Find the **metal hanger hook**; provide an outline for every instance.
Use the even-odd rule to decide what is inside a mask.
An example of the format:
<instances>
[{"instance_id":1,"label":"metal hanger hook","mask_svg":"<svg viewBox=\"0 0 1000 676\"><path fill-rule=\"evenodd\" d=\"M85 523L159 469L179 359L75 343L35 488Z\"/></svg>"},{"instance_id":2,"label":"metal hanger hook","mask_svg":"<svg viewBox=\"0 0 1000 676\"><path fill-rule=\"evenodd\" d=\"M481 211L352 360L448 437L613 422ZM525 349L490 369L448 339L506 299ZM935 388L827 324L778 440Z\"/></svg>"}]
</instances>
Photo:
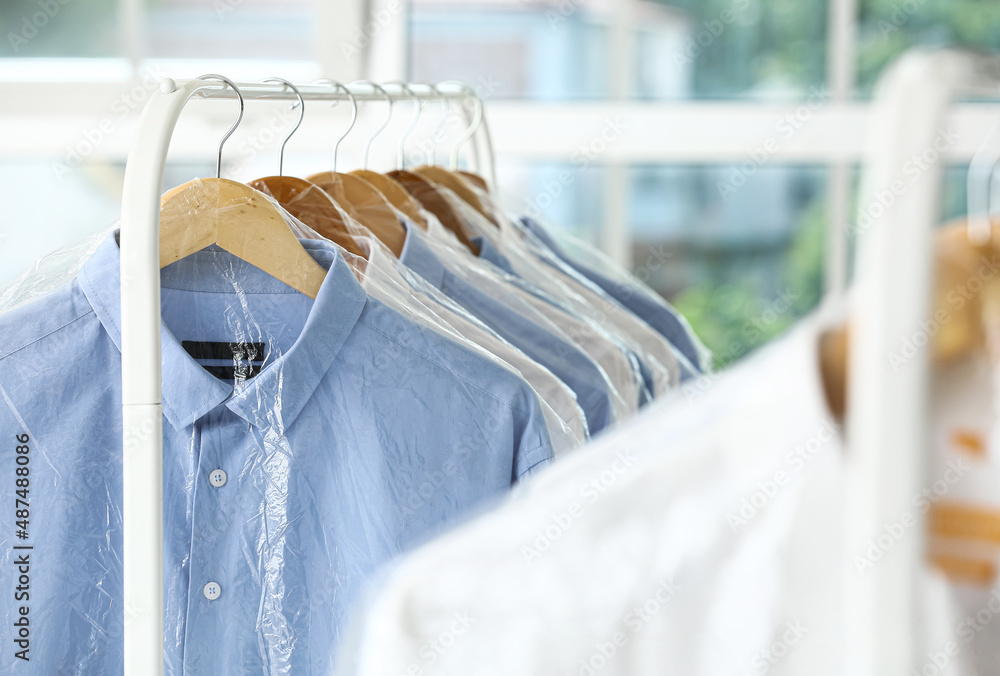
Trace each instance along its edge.
<instances>
[{"instance_id":1,"label":"metal hanger hook","mask_svg":"<svg viewBox=\"0 0 1000 676\"><path fill-rule=\"evenodd\" d=\"M298 129L303 121L304 115L304 100L298 88L290 82L282 78L276 77L264 79L263 82L278 82L289 88L295 93L298 100L297 103L290 105L293 110L296 106L300 107L300 113L297 122L282 142L279 153L279 167L278 176L283 176L283 158L286 144Z\"/></svg>"},{"instance_id":2,"label":"metal hanger hook","mask_svg":"<svg viewBox=\"0 0 1000 676\"><path fill-rule=\"evenodd\" d=\"M436 140L442 130L448 119L450 111L450 104L448 98L435 85L425 82L415 83L427 88L434 93L444 106L444 114L440 121L432 132L427 152L427 164L431 165L435 165L436 154L435 150Z\"/></svg>"},{"instance_id":3,"label":"metal hanger hook","mask_svg":"<svg viewBox=\"0 0 1000 676\"><path fill-rule=\"evenodd\" d=\"M405 82L399 81L393 81L385 83L400 87L401 90L411 95L413 98L415 105L414 115L409 125L400 137L397 155L397 169L402 170L405 164L405 142L418 123L423 108L422 102Z\"/></svg>"},{"instance_id":4,"label":"metal hanger hook","mask_svg":"<svg viewBox=\"0 0 1000 676\"><path fill-rule=\"evenodd\" d=\"M473 88L462 82L453 80L439 83L443 85L456 85L469 95L468 100L472 100L474 108L473 118L471 123L452 147L450 155L450 168L457 171L458 165L458 159L461 148L477 133L482 124L484 116L484 111L483 102Z\"/></svg>"},{"instance_id":5,"label":"metal hanger hook","mask_svg":"<svg viewBox=\"0 0 1000 676\"><path fill-rule=\"evenodd\" d=\"M393 107L393 101L391 96L380 86L369 80L357 80L351 83L353 85L363 84L371 87L378 92L384 97L388 107L386 115L379 127L375 130L367 140L363 148L362 163L362 168L368 170L368 160L370 147L375 139L388 125L391 119Z\"/></svg>"},{"instance_id":6,"label":"metal hanger hook","mask_svg":"<svg viewBox=\"0 0 1000 676\"><path fill-rule=\"evenodd\" d=\"M346 94L352 105L352 114L349 126L337 140L334 145L333 152L333 172L336 173L337 169L337 162L339 145L344 140L354 127L358 114L358 105L356 99L351 91L344 85L334 80L326 78L315 81L313 84L330 84L337 90L343 90ZM336 106L337 102L335 100L332 105Z\"/></svg>"},{"instance_id":7,"label":"metal hanger hook","mask_svg":"<svg viewBox=\"0 0 1000 676\"><path fill-rule=\"evenodd\" d=\"M244 99L242 93L233 81L224 76L215 74L207 74L198 77L199 80L214 80L222 82L232 88L237 95L239 100L240 106L239 114L237 120L223 137L219 144L217 158L217 167L216 178L221 178L221 163L223 147L225 143L238 127L243 119L244 111Z\"/></svg>"}]
</instances>

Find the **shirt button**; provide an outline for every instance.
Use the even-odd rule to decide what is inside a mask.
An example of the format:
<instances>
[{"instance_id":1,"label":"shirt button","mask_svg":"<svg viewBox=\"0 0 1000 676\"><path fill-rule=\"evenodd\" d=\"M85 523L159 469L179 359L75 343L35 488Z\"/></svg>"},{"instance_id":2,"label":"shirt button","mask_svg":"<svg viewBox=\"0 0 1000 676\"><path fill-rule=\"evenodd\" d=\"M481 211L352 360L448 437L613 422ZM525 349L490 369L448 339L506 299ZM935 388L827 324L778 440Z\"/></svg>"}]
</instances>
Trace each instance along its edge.
<instances>
[{"instance_id":1,"label":"shirt button","mask_svg":"<svg viewBox=\"0 0 1000 676\"><path fill-rule=\"evenodd\" d=\"M221 487L226 483L227 479L227 475L225 471L221 469L216 469L211 472L209 477L211 485L215 487Z\"/></svg>"},{"instance_id":2,"label":"shirt button","mask_svg":"<svg viewBox=\"0 0 1000 676\"><path fill-rule=\"evenodd\" d=\"M208 582L204 587L203 592L205 597L209 600L216 600L221 594L221 588L219 584L214 582Z\"/></svg>"}]
</instances>

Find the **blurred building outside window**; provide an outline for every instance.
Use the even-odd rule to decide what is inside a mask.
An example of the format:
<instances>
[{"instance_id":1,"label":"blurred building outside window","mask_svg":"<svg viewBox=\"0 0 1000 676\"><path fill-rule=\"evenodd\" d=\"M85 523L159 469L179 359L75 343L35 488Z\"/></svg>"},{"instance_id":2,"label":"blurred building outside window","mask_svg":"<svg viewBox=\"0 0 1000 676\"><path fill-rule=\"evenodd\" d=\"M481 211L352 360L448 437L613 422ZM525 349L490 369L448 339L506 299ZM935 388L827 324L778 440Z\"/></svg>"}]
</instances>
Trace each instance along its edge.
<instances>
[{"instance_id":1,"label":"blurred building outside window","mask_svg":"<svg viewBox=\"0 0 1000 676\"><path fill-rule=\"evenodd\" d=\"M974 0L386 0L334 3L311 0L10 0L0 5L0 90L31 93L26 102L47 111L41 116L17 111L26 99L0 96L0 118L32 129L32 141L10 137L0 158L0 171L21 198L4 217L5 246L0 254L0 283L53 245L107 226L117 213L127 139L117 137L81 159L79 168L62 177L52 170L89 131L113 117L110 107L149 73L167 72L181 77L211 70L249 79L278 75L300 80L327 75L349 79L369 71L415 81L463 80L478 88L500 116L526 120L552 139L576 123L573 111L616 101L626 105L716 106L727 128L742 129L748 107L784 104L795 107L824 91L834 99L866 100L881 69L908 48L920 45L1000 49L1000 7ZM735 339L749 350L773 337L814 306L823 293L829 228L834 204L847 214L858 182L858 167L811 161L747 160L760 138L747 137L744 150L679 161L653 152L639 160L619 160L614 149L590 156L571 146L546 156L496 147L500 190L552 222L597 245L637 272L687 315L711 348L724 356ZM216 134L228 118L219 113L210 124L191 126L196 138L176 142L205 146L203 162L186 154L172 161L171 179L181 181L210 169ZM965 203L962 168L949 171L942 217L960 215ZM120 88L72 88L72 82L122 82L130 68L139 76ZM148 94L142 94L114 130L123 134ZM757 326L784 298L790 308L765 326ZM68 196L66 200L45 200L54 190ZM745 173L737 190L724 187ZM54 132L38 133L51 118Z\"/></svg>"}]
</instances>

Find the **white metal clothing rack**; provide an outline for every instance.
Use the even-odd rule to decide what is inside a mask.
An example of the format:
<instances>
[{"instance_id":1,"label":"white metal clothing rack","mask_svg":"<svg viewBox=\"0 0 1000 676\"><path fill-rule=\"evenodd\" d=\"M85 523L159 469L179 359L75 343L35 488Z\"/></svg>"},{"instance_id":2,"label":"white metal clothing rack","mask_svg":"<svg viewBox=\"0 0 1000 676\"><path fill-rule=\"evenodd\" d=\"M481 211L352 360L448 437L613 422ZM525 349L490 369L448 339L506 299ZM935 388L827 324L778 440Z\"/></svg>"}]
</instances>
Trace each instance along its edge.
<instances>
[{"instance_id":1,"label":"white metal clothing rack","mask_svg":"<svg viewBox=\"0 0 1000 676\"><path fill-rule=\"evenodd\" d=\"M125 676L154 676L163 673L163 555L161 321L160 307L159 214L163 173L171 136L183 107L194 96L226 100L238 99L232 88L216 80L177 81L164 79L143 110L127 160L123 190L120 241L121 253L123 453L124 610ZM433 90L415 85L392 92L393 101L440 101L442 96L451 101L468 101L476 95L465 85L443 83ZM297 100L296 93L281 84L236 83L244 99ZM347 93L330 85L296 85L304 100L349 101ZM356 101L384 101L384 97L367 84L346 85ZM484 141L490 162L486 177L494 179L488 129L484 118L478 122L479 139ZM473 155L480 170L480 148L473 144Z\"/></svg>"},{"instance_id":2,"label":"white metal clothing rack","mask_svg":"<svg viewBox=\"0 0 1000 676\"><path fill-rule=\"evenodd\" d=\"M923 425L927 410L928 362L922 357L894 371L885 357L929 315L932 231L938 217L942 165L935 161L859 235L862 254L856 291L862 296L852 335L847 511L846 518L845 673L855 676L902 676L909 673L920 644L914 616L918 572L924 556L921 522L866 575L857 575L849 555L908 508L925 475L929 450ZM164 165L172 132L184 104L194 95L233 100L236 93L216 81L165 81L144 108L126 166L121 228L125 618L125 676L161 675L163 667L162 500L162 425L160 351L160 281L158 251L159 202ZM880 191L889 188L912 155L932 146L951 100L960 94L993 94L1000 79L1000 60L954 52L909 53L884 75L877 91L861 204L873 203ZM245 99L295 99L294 93L278 84L238 84ZM327 86L303 85L300 89L305 100L346 100L346 95ZM351 87L358 101L382 99L367 86ZM451 99L470 97L466 89L441 87ZM439 96L402 92L393 98L433 100Z\"/></svg>"}]
</instances>

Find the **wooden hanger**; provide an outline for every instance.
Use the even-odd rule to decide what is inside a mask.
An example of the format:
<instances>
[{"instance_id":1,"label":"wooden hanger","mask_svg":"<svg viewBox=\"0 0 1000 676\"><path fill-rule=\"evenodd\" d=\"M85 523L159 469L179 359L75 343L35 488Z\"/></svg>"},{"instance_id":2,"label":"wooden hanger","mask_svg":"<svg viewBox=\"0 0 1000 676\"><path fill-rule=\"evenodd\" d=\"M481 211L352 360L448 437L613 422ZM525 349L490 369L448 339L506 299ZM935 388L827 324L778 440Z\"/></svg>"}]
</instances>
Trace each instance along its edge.
<instances>
[{"instance_id":1,"label":"wooden hanger","mask_svg":"<svg viewBox=\"0 0 1000 676\"><path fill-rule=\"evenodd\" d=\"M417 174L421 175L448 188L469 204L494 225L498 225L492 214L482 203L472 186L473 185L487 193L487 184L482 178L469 172L460 172L446 169L434 163L434 152L432 146L428 164L413 170ZM469 125L454 143L450 151L450 166L454 167L458 166L459 154L463 145L473 138L482 125L484 118L483 102L477 93L466 84L459 81L442 82L441 85L452 85L460 87L466 95L465 102L472 101L474 108L474 113ZM431 85L430 89L438 94L444 103L446 112L450 109L450 99L436 87ZM472 177L471 183L468 177Z\"/></svg>"},{"instance_id":2,"label":"wooden hanger","mask_svg":"<svg viewBox=\"0 0 1000 676\"><path fill-rule=\"evenodd\" d=\"M395 180L389 176L365 169L358 169L349 173L371 183L376 189L380 191L390 204L414 221L422 230L426 231L428 227L426 220L422 214L420 203Z\"/></svg>"},{"instance_id":3,"label":"wooden hanger","mask_svg":"<svg viewBox=\"0 0 1000 676\"><path fill-rule=\"evenodd\" d=\"M484 206L476 193L468 184L464 178L451 171L439 166L425 165L411 170L411 171L431 182L436 183L452 191L460 198L471 206L493 224L493 217Z\"/></svg>"},{"instance_id":4,"label":"wooden hanger","mask_svg":"<svg viewBox=\"0 0 1000 676\"><path fill-rule=\"evenodd\" d=\"M475 173L463 170L456 170L456 173L460 175L470 182L483 192L489 194L489 188L485 179Z\"/></svg>"},{"instance_id":5,"label":"wooden hanger","mask_svg":"<svg viewBox=\"0 0 1000 676\"><path fill-rule=\"evenodd\" d=\"M384 196L372 184L354 175L328 171L310 175L307 180L323 189L353 218L366 227L398 257L401 253L406 239L406 231Z\"/></svg>"},{"instance_id":6,"label":"wooden hanger","mask_svg":"<svg viewBox=\"0 0 1000 676\"><path fill-rule=\"evenodd\" d=\"M318 186L300 178L284 176L271 176L250 181L250 186L273 197L285 210L324 237L334 242L350 253L365 258L364 253L349 232L337 205L327 192Z\"/></svg>"},{"instance_id":7,"label":"wooden hanger","mask_svg":"<svg viewBox=\"0 0 1000 676\"><path fill-rule=\"evenodd\" d=\"M327 273L309 254L295 236L284 217L264 196L247 185L221 178L205 178L188 182L165 193L161 200L160 223L160 268L164 267L214 244L276 278L311 298L315 299Z\"/></svg>"},{"instance_id":8,"label":"wooden hanger","mask_svg":"<svg viewBox=\"0 0 1000 676\"><path fill-rule=\"evenodd\" d=\"M422 177L412 172L405 170L394 170L387 174L397 181L430 212L435 215L444 227L450 231L475 255L479 256L479 249L472 241L460 217L431 183Z\"/></svg>"},{"instance_id":9,"label":"wooden hanger","mask_svg":"<svg viewBox=\"0 0 1000 676\"><path fill-rule=\"evenodd\" d=\"M327 273L309 254L299 242L282 213L259 192L246 185L220 177L223 145L242 121L244 110L244 99L238 87L230 79L217 75L204 75L197 79L220 81L232 88L237 95L240 106L239 117L220 142L218 149L216 177L191 181L169 191L162 196L159 222L160 268L164 267L214 244L267 273L311 298L315 299Z\"/></svg>"},{"instance_id":10,"label":"wooden hanger","mask_svg":"<svg viewBox=\"0 0 1000 676\"><path fill-rule=\"evenodd\" d=\"M987 348L984 318L1000 309L1000 272L995 261L1000 261L1000 222L992 224L991 238L985 245L973 244L969 239L967 222L963 219L945 225L934 232L934 276L932 297L934 311L947 313L948 321L939 323L937 331L931 339L932 356L936 365L946 364ZM850 338L849 325L826 332L820 341L820 357L824 386L833 412L842 414L846 407L846 397L849 389L846 372Z\"/></svg>"},{"instance_id":11,"label":"wooden hanger","mask_svg":"<svg viewBox=\"0 0 1000 676\"><path fill-rule=\"evenodd\" d=\"M306 180L321 188L356 221L367 228L397 256L401 254L406 235L405 229L385 197L371 184L356 176L337 172L337 153L340 143L352 130L356 121L358 109L356 99L348 88L334 80L322 80L316 82L327 82L339 90L343 89L352 104L352 115L350 125L334 144L333 161L333 171L321 172L308 176Z\"/></svg>"},{"instance_id":12,"label":"wooden hanger","mask_svg":"<svg viewBox=\"0 0 1000 676\"><path fill-rule=\"evenodd\" d=\"M268 78L264 82L279 82L292 90L298 98L299 116L298 121L281 143L279 154L279 175L261 178L248 183L253 187L271 196L287 211L321 235L336 243L350 253L365 258L363 253L349 232L337 206L324 190L302 179L283 176L283 160L286 144L299 128L304 117L305 107L304 100L298 89L291 83L281 78Z\"/></svg>"}]
</instances>

